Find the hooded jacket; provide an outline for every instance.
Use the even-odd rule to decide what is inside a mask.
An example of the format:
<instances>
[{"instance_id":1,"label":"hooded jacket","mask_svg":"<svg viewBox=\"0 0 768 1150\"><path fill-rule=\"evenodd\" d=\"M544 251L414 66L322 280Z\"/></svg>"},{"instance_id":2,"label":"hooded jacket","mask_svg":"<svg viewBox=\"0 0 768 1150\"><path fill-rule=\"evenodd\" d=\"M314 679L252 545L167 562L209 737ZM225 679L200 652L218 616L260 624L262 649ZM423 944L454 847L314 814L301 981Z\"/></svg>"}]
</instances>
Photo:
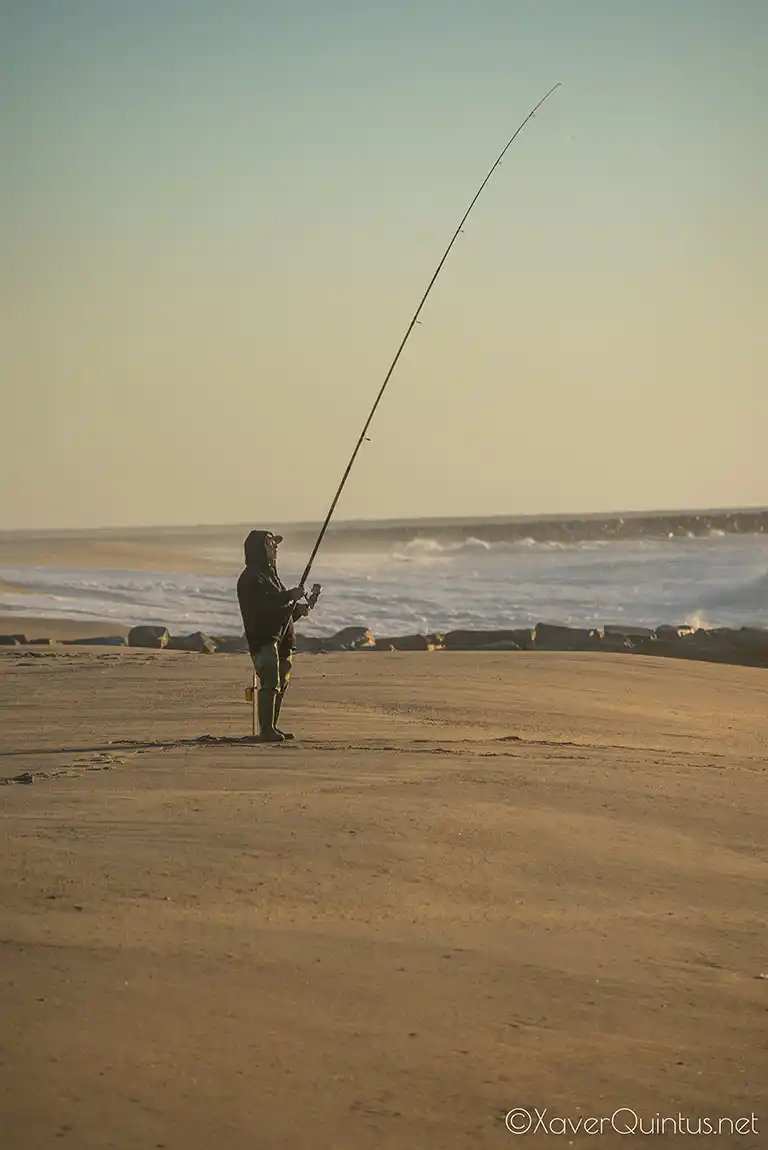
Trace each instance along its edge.
<instances>
[{"instance_id":1,"label":"hooded jacket","mask_svg":"<svg viewBox=\"0 0 768 1150\"><path fill-rule=\"evenodd\" d=\"M292 650L295 644L295 637L292 616L292 601L287 590L279 578L275 565L267 555L265 540L269 532L261 530L250 531L244 545L246 567L240 575L237 584L237 594L250 653L254 654L262 647L279 639L284 627L288 624L281 645L282 650Z\"/></svg>"}]
</instances>

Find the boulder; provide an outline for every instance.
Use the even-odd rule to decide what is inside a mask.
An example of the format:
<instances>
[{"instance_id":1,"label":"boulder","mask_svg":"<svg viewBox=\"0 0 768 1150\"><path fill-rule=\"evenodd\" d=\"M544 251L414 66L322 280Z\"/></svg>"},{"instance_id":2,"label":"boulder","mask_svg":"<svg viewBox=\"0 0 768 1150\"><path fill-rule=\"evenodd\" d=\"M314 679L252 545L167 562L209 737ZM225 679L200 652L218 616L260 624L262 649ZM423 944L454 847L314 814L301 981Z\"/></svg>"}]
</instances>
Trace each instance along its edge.
<instances>
[{"instance_id":1,"label":"boulder","mask_svg":"<svg viewBox=\"0 0 768 1150\"><path fill-rule=\"evenodd\" d=\"M211 636L218 653L232 653L247 654L249 650L245 636L223 635L225 636Z\"/></svg>"},{"instance_id":2,"label":"boulder","mask_svg":"<svg viewBox=\"0 0 768 1150\"><path fill-rule=\"evenodd\" d=\"M216 653L217 647L212 638L206 634L199 631L186 636L174 636L169 638L167 645L167 649L202 653Z\"/></svg>"},{"instance_id":3,"label":"boulder","mask_svg":"<svg viewBox=\"0 0 768 1150\"><path fill-rule=\"evenodd\" d=\"M754 666L768 666L768 631L759 628L743 627L739 629L719 628L708 631L707 638L698 639L699 646L706 644L708 649L722 652L729 651L733 657L731 661Z\"/></svg>"},{"instance_id":4,"label":"boulder","mask_svg":"<svg viewBox=\"0 0 768 1150\"><path fill-rule=\"evenodd\" d=\"M637 639L633 641L635 653L747 666L768 667L768 633L746 627L740 631L726 628L712 630L700 629L676 639L657 638L653 640ZM742 632L752 632L745 636Z\"/></svg>"},{"instance_id":5,"label":"boulder","mask_svg":"<svg viewBox=\"0 0 768 1150\"><path fill-rule=\"evenodd\" d=\"M656 633L654 629L642 626L630 624L606 624L603 629L603 636L619 636L625 638L636 639L634 638L652 639Z\"/></svg>"},{"instance_id":6,"label":"boulder","mask_svg":"<svg viewBox=\"0 0 768 1150\"><path fill-rule=\"evenodd\" d=\"M322 649L329 651L354 650L364 648L375 648L376 640L371 631L361 626L350 626L331 636L322 640Z\"/></svg>"},{"instance_id":7,"label":"boulder","mask_svg":"<svg viewBox=\"0 0 768 1150\"><path fill-rule=\"evenodd\" d=\"M310 653L314 654L318 653L322 650L326 649L324 645L327 641L317 637L304 635L300 633L296 633L295 640L295 649L297 653Z\"/></svg>"},{"instance_id":8,"label":"boulder","mask_svg":"<svg viewBox=\"0 0 768 1150\"><path fill-rule=\"evenodd\" d=\"M636 637L632 638L621 633L611 632L603 633L600 644L603 650L608 651L619 651L634 650L638 644L652 644L656 642L655 637L644 638L640 637Z\"/></svg>"},{"instance_id":9,"label":"boulder","mask_svg":"<svg viewBox=\"0 0 768 1150\"><path fill-rule=\"evenodd\" d=\"M658 640L667 641L676 641L692 635L695 631L688 625L677 626L667 625L660 625L655 630L655 635Z\"/></svg>"},{"instance_id":10,"label":"boulder","mask_svg":"<svg viewBox=\"0 0 768 1150\"><path fill-rule=\"evenodd\" d=\"M128 635L128 646L135 647L161 649L166 647L171 639L166 627L154 625L141 625L131 628Z\"/></svg>"},{"instance_id":11,"label":"boulder","mask_svg":"<svg viewBox=\"0 0 768 1150\"><path fill-rule=\"evenodd\" d=\"M518 643L513 640L500 640L496 642L485 643L478 647L473 650L482 651L519 651L523 649Z\"/></svg>"},{"instance_id":12,"label":"boulder","mask_svg":"<svg viewBox=\"0 0 768 1150\"><path fill-rule=\"evenodd\" d=\"M651 638L639 638L622 640L624 648L629 650L636 654L649 655L656 657L687 658L697 658L701 657L695 650L689 647L678 637L657 637ZM618 641L621 637L608 635L608 641L612 639ZM615 645L612 649L622 649Z\"/></svg>"},{"instance_id":13,"label":"boulder","mask_svg":"<svg viewBox=\"0 0 768 1150\"><path fill-rule=\"evenodd\" d=\"M726 641L741 648L757 653L768 653L768 630L746 626L738 629L719 628L710 633L720 641Z\"/></svg>"},{"instance_id":14,"label":"boulder","mask_svg":"<svg viewBox=\"0 0 768 1150\"><path fill-rule=\"evenodd\" d=\"M529 649L532 645L532 632L527 629L509 630L475 631L469 630L456 630L447 632L443 639L445 649L463 651L469 650L494 649L498 643L514 643L520 649Z\"/></svg>"},{"instance_id":15,"label":"boulder","mask_svg":"<svg viewBox=\"0 0 768 1150\"><path fill-rule=\"evenodd\" d=\"M124 647L128 645L127 639L121 635L114 635L110 636L87 637L64 640L61 642L65 645L94 646Z\"/></svg>"},{"instance_id":16,"label":"boulder","mask_svg":"<svg viewBox=\"0 0 768 1150\"><path fill-rule=\"evenodd\" d=\"M186 650L199 653L216 653L217 647L213 639L205 633L199 631L189 635L184 638L185 645Z\"/></svg>"},{"instance_id":17,"label":"boulder","mask_svg":"<svg viewBox=\"0 0 768 1150\"><path fill-rule=\"evenodd\" d=\"M684 641L687 646L694 645L705 645L711 643L716 633L708 629L702 628L698 628L683 636Z\"/></svg>"},{"instance_id":18,"label":"boulder","mask_svg":"<svg viewBox=\"0 0 768 1150\"><path fill-rule=\"evenodd\" d=\"M581 628L576 628L544 623L537 623L534 633L534 643L535 649L557 651L570 651L597 649L600 645L600 635L596 630Z\"/></svg>"},{"instance_id":19,"label":"boulder","mask_svg":"<svg viewBox=\"0 0 768 1150\"><path fill-rule=\"evenodd\" d=\"M376 638L375 649L380 650L421 651L435 650L435 645L428 636L418 634L403 636Z\"/></svg>"}]
</instances>

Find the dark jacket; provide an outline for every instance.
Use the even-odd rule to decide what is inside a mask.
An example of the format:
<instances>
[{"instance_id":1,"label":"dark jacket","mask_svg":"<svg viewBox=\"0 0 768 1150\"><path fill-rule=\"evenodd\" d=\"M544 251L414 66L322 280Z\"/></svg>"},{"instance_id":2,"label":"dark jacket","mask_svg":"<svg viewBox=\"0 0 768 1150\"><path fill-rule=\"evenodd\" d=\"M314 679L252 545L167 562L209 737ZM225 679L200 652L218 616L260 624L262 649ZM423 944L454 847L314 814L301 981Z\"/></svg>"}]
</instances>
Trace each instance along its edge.
<instances>
[{"instance_id":1,"label":"dark jacket","mask_svg":"<svg viewBox=\"0 0 768 1150\"><path fill-rule=\"evenodd\" d=\"M239 577L237 585L237 594L249 649L252 654L265 645L278 640L288 622L281 646L282 651L292 650L295 644L294 628L292 620L293 606L287 590L279 578L274 563L269 560L265 546L266 531L250 531L244 545L246 566Z\"/></svg>"}]
</instances>

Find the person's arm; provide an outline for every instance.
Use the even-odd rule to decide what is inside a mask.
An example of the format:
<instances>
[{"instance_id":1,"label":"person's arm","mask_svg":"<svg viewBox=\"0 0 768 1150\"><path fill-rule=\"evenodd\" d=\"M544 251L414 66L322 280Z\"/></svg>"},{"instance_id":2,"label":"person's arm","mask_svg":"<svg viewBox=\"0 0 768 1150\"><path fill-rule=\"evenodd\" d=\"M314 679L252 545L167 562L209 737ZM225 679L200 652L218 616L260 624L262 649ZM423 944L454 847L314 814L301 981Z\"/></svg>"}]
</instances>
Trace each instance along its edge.
<instances>
[{"instance_id":1,"label":"person's arm","mask_svg":"<svg viewBox=\"0 0 768 1150\"><path fill-rule=\"evenodd\" d=\"M246 631L255 634L268 634L273 631L278 631L287 625L291 618L296 598L302 594L301 588L281 589L263 579L248 573L247 569L239 578L237 592Z\"/></svg>"},{"instance_id":2,"label":"person's arm","mask_svg":"<svg viewBox=\"0 0 768 1150\"><path fill-rule=\"evenodd\" d=\"M314 584L306 602L297 604L293 611L292 618L295 621L306 616L315 607L321 591L321 584Z\"/></svg>"},{"instance_id":3,"label":"person's arm","mask_svg":"<svg viewBox=\"0 0 768 1150\"><path fill-rule=\"evenodd\" d=\"M278 590L268 584L264 584L259 587L258 595L259 599L263 600L265 607L269 609L286 608L291 607L304 593L303 588L296 587L283 591Z\"/></svg>"}]
</instances>

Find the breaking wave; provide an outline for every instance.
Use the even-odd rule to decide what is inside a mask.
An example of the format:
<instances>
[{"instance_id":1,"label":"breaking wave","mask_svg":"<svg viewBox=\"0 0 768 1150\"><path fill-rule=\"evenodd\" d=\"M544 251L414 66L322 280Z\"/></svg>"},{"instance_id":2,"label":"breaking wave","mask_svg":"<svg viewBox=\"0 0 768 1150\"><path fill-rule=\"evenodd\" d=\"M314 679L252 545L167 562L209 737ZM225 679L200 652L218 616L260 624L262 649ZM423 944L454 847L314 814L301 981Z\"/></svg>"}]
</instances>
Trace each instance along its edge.
<instances>
[{"instance_id":1,"label":"breaking wave","mask_svg":"<svg viewBox=\"0 0 768 1150\"><path fill-rule=\"evenodd\" d=\"M395 562L411 562L428 561L443 558L451 558L464 554L489 552L495 548L507 546L503 544L493 544L477 538L470 537L461 542L449 543L442 543L435 539L418 537L405 544L401 549L394 552L392 557Z\"/></svg>"},{"instance_id":2,"label":"breaking wave","mask_svg":"<svg viewBox=\"0 0 768 1150\"><path fill-rule=\"evenodd\" d=\"M709 609L724 608L742 611L751 618L757 615L764 616L768 605L768 571L764 571L757 577L745 582L731 586L720 588L705 596L701 604Z\"/></svg>"}]
</instances>

